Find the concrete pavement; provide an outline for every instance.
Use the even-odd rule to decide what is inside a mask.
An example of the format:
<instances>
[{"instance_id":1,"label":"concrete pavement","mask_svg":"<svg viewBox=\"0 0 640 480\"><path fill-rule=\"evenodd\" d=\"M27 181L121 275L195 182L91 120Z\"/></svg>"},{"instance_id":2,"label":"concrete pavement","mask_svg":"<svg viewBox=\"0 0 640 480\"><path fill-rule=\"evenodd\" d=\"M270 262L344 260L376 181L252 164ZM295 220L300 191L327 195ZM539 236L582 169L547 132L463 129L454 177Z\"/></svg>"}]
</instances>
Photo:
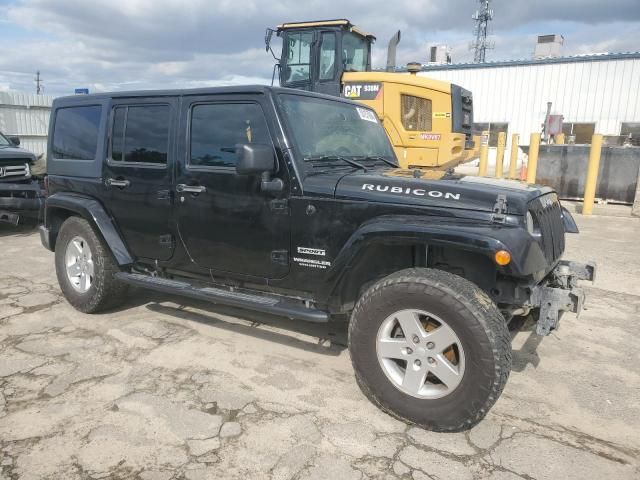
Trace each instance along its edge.
<instances>
[{"instance_id":1,"label":"concrete pavement","mask_svg":"<svg viewBox=\"0 0 640 480\"><path fill-rule=\"evenodd\" d=\"M102 315L84 315L72 309L60 295L53 267L53 255L42 248L34 231L0 227L0 479L117 479L164 480L175 479L497 479L630 479L640 477L640 357L638 353L640 310L640 219L577 216L583 235L569 237L566 258L599 261L596 285L588 288L588 304L580 319L565 314L559 331L539 341L530 325L514 336L514 367L503 395L483 422L467 433L434 434L394 420L371 405L357 388L346 348L346 329L342 324L312 325L133 290L125 307Z\"/></svg>"}]
</instances>

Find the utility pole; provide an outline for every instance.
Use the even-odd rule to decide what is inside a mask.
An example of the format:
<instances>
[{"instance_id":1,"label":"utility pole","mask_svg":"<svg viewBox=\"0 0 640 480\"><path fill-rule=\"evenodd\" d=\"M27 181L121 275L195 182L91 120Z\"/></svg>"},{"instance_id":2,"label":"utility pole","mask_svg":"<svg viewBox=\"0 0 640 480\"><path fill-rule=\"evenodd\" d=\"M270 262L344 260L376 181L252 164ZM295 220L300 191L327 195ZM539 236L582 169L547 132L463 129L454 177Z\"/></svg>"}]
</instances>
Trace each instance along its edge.
<instances>
[{"instance_id":1,"label":"utility pole","mask_svg":"<svg viewBox=\"0 0 640 480\"><path fill-rule=\"evenodd\" d=\"M44 88L42 84L42 80L40 75L40 71L38 70L36 74L35 83L36 81L36 92L39 96L43 92Z\"/></svg>"},{"instance_id":2,"label":"utility pole","mask_svg":"<svg viewBox=\"0 0 640 480\"><path fill-rule=\"evenodd\" d=\"M474 30L475 39L470 43L470 49L474 50L474 63L485 63L485 58L486 50L494 48L494 42L487 40L488 32L488 24L493 18L493 9L490 8L490 4L491 0L479 0L480 6L479 10L476 11L472 18L476 23Z\"/></svg>"}]
</instances>

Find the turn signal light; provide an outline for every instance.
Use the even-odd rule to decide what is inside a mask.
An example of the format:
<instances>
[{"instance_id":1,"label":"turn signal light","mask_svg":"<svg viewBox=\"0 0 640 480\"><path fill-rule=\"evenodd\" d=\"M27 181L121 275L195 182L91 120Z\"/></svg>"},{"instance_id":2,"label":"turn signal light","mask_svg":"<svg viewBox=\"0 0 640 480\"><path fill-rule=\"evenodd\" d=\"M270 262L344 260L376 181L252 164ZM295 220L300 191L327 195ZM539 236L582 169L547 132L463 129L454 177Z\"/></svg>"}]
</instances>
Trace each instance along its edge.
<instances>
[{"instance_id":1,"label":"turn signal light","mask_svg":"<svg viewBox=\"0 0 640 480\"><path fill-rule=\"evenodd\" d=\"M505 250L500 250L495 253L495 254L494 258L496 263L501 266L505 266L509 264L511 260L511 256L509 252Z\"/></svg>"}]
</instances>

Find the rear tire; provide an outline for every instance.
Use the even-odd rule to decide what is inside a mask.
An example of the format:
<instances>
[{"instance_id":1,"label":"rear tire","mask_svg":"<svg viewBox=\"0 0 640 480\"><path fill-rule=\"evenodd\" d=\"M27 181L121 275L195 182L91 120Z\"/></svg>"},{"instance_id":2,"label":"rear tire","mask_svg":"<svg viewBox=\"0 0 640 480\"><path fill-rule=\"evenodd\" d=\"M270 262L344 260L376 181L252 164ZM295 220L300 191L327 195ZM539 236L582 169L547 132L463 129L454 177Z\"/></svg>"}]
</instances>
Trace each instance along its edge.
<instances>
[{"instance_id":1,"label":"rear tire","mask_svg":"<svg viewBox=\"0 0 640 480\"><path fill-rule=\"evenodd\" d=\"M450 432L470 429L482 419L499 397L507 381L511 366L511 341L506 322L496 306L484 292L468 280L444 271L421 268L401 270L381 280L369 288L357 302L349 326L349 348L357 382L364 394L382 410L401 420L435 431Z\"/></svg>"},{"instance_id":2,"label":"rear tire","mask_svg":"<svg viewBox=\"0 0 640 480\"><path fill-rule=\"evenodd\" d=\"M83 218L72 216L62 224L56 241L55 254L55 262L57 278L63 294L69 303L78 310L85 313L94 313L118 306L124 301L127 289L127 285L117 281L113 275L119 271L118 267L104 243L96 234L90 224Z\"/></svg>"}]
</instances>

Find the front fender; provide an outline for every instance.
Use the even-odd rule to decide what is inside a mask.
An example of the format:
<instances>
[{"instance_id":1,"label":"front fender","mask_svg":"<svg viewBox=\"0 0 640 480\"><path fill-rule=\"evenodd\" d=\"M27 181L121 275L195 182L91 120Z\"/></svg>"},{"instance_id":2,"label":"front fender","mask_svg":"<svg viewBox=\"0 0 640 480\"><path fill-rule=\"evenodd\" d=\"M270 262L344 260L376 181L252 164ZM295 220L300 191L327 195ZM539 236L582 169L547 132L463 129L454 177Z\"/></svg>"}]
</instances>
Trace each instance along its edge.
<instances>
[{"instance_id":1,"label":"front fender","mask_svg":"<svg viewBox=\"0 0 640 480\"><path fill-rule=\"evenodd\" d=\"M355 262L359 254L372 244L405 245L419 245L440 246L472 252L488 257L493 261L495 252L499 250L506 250L511 253L511 263L504 267L497 267L499 272L509 276L542 278L553 266L548 265L543 252L536 240L521 227L508 225L499 225L471 220L436 217L419 217L406 215L380 216L363 224L358 228L344 245L334 260L327 277L326 289L323 293L330 296L345 274Z\"/></svg>"},{"instance_id":2,"label":"front fender","mask_svg":"<svg viewBox=\"0 0 640 480\"><path fill-rule=\"evenodd\" d=\"M134 260L112 221L100 202L91 197L75 193L61 192L47 197L45 204L45 214L44 227L49 230L52 230L54 226L52 220L54 210L59 209L72 212L81 216L91 223L94 228L96 228L103 238L119 266L123 266L133 264ZM57 236L57 231L52 233Z\"/></svg>"}]
</instances>

